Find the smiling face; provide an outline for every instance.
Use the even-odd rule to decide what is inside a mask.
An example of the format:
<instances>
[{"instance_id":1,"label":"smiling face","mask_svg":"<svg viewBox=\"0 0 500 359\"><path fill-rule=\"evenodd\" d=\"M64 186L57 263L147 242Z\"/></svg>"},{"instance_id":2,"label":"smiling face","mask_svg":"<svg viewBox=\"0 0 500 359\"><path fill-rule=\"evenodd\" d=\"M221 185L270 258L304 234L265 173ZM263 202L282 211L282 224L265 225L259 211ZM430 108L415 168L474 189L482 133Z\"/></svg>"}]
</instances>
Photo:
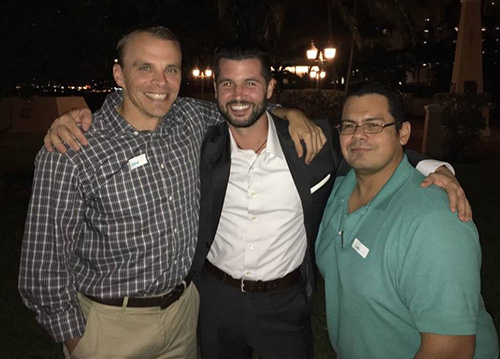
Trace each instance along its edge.
<instances>
[{"instance_id":1,"label":"smiling face","mask_svg":"<svg viewBox=\"0 0 500 359\"><path fill-rule=\"evenodd\" d=\"M222 114L231 125L235 127L249 127L255 123L259 119L264 118L268 99L271 98L274 87L274 82L272 79L268 84L262 73L261 63L259 59L254 58L239 60L232 60L223 58L218 62L219 74L215 82L216 95L219 109Z\"/></svg>"},{"instance_id":2,"label":"smiling face","mask_svg":"<svg viewBox=\"0 0 500 359\"><path fill-rule=\"evenodd\" d=\"M116 83L123 88L123 102L120 110L125 119L136 128L141 130L154 129L162 118L168 113L179 92L181 77L181 53L178 44L173 41L160 39L148 33L138 33L129 40L124 49L123 56L123 64L114 64L113 73Z\"/></svg>"},{"instance_id":3,"label":"smiling face","mask_svg":"<svg viewBox=\"0 0 500 359\"><path fill-rule=\"evenodd\" d=\"M392 173L399 164L403 155L403 146L407 143L411 131L409 122L403 122L399 132L394 125L384 128L382 132L374 134L365 134L362 128L356 128L355 134L347 135L340 135L340 141L342 153L348 164L355 170L357 174L371 174L386 171ZM372 122L388 124L395 121L394 117L390 114L387 98L378 94L369 94L360 96L351 96L345 103L342 114L342 123L348 123L356 125Z\"/></svg>"}]
</instances>

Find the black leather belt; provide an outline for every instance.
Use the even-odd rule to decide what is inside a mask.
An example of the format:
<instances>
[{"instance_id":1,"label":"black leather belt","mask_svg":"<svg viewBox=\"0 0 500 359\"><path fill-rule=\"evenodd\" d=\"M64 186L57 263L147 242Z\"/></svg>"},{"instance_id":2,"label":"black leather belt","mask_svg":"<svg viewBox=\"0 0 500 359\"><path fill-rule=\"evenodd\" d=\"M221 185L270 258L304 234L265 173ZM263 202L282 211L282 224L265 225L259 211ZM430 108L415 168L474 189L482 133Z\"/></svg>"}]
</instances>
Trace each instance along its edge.
<instances>
[{"instance_id":1,"label":"black leather belt","mask_svg":"<svg viewBox=\"0 0 500 359\"><path fill-rule=\"evenodd\" d=\"M267 292L289 288L298 284L300 280L300 267L289 273L283 277L278 279L267 281L255 281L243 279L235 279L211 263L207 259L205 266L208 272L218 279L232 286L240 288L242 292L258 293Z\"/></svg>"},{"instance_id":2,"label":"black leather belt","mask_svg":"<svg viewBox=\"0 0 500 359\"><path fill-rule=\"evenodd\" d=\"M182 283L176 286L173 290L166 294L160 296L152 297L128 297L127 307L139 308L154 307L160 307L161 309L165 309L169 306L175 302L181 297L185 290L191 283L191 275L188 275ZM88 298L98 303L106 305L122 307L124 302L124 298L99 298L87 295L84 295Z\"/></svg>"}]
</instances>

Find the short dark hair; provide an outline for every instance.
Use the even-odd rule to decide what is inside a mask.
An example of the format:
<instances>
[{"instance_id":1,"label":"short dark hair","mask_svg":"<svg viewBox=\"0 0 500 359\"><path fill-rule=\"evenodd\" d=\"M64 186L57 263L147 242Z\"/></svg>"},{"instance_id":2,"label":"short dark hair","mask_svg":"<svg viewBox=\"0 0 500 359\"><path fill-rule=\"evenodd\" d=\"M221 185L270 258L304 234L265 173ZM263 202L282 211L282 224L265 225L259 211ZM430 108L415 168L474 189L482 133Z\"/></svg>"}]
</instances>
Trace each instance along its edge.
<instances>
[{"instance_id":1,"label":"short dark hair","mask_svg":"<svg viewBox=\"0 0 500 359\"><path fill-rule=\"evenodd\" d=\"M156 26L150 27L139 28L132 31L122 36L118 42L116 47L118 63L123 66L124 51L127 45L131 38L141 33L146 33L151 35L159 39L169 41L173 41L180 50L180 43L176 36L172 31L167 28L163 26Z\"/></svg>"},{"instance_id":2,"label":"short dark hair","mask_svg":"<svg viewBox=\"0 0 500 359\"><path fill-rule=\"evenodd\" d=\"M272 77L270 57L269 57L268 53L263 46L255 42L242 40L236 40L223 43L217 47L214 53L214 66L215 80L220 76L220 63L221 59L239 60L252 59L258 59L261 64L261 72L267 83L271 81Z\"/></svg>"},{"instance_id":3,"label":"short dark hair","mask_svg":"<svg viewBox=\"0 0 500 359\"><path fill-rule=\"evenodd\" d=\"M395 127L399 130L401 127L403 122L409 121L407 115L402 94L394 88L386 84L374 81L364 81L355 84L351 87L345 96L343 104L344 106L350 97L359 97L364 95L377 94L385 97L388 102L389 112L394 118L397 123Z\"/></svg>"}]
</instances>

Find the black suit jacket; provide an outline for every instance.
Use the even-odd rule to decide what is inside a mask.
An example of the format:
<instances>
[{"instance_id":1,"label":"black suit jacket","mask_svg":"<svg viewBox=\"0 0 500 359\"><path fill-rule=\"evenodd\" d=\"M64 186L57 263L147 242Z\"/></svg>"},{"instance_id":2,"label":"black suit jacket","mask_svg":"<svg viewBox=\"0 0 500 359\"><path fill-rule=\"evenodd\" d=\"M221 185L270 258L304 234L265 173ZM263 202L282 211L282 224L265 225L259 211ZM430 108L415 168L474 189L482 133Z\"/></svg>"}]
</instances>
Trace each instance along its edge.
<instances>
[{"instance_id":1,"label":"black suit jacket","mask_svg":"<svg viewBox=\"0 0 500 359\"><path fill-rule=\"evenodd\" d=\"M341 155L338 146L339 140L332 137L332 132L326 121L318 121L317 125L321 126L328 138L327 143L311 164L306 165L303 158L299 158L288 131L288 122L273 116L273 120L276 126L277 134L285 157L302 203L304 222L308 244L305 258L301 268L302 274L306 281L307 294L310 299L315 286L315 276L314 243L325 206L330 193L341 162ZM195 279L201 272L207 255L215 237L224 201L230 173L231 158L229 130L225 122L209 128L203 144L200 164L201 194L199 238L193 263L192 269ZM312 188L329 176L328 180L313 193L310 192Z\"/></svg>"}]
</instances>

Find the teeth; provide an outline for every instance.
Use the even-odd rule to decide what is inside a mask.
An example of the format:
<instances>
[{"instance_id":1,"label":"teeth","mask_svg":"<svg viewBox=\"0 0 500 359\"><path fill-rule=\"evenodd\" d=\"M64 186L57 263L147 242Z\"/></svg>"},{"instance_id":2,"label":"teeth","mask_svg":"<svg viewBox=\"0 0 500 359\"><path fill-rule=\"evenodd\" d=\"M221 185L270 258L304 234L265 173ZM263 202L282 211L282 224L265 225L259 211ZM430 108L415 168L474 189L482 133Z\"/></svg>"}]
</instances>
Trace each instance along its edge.
<instances>
[{"instance_id":1,"label":"teeth","mask_svg":"<svg viewBox=\"0 0 500 359\"><path fill-rule=\"evenodd\" d=\"M242 111L247 109L251 106L250 105L238 104L239 105L234 105L230 106L231 109L237 111Z\"/></svg>"},{"instance_id":2,"label":"teeth","mask_svg":"<svg viewBox=\"0 0 500 359\"><path fill-rule=\"evenodd\" d=\"M166 99L167 95L166 94L150 93L145 93L146 95L147 96L155 100L162 100Z\"/></svg>"}]
</instances>

